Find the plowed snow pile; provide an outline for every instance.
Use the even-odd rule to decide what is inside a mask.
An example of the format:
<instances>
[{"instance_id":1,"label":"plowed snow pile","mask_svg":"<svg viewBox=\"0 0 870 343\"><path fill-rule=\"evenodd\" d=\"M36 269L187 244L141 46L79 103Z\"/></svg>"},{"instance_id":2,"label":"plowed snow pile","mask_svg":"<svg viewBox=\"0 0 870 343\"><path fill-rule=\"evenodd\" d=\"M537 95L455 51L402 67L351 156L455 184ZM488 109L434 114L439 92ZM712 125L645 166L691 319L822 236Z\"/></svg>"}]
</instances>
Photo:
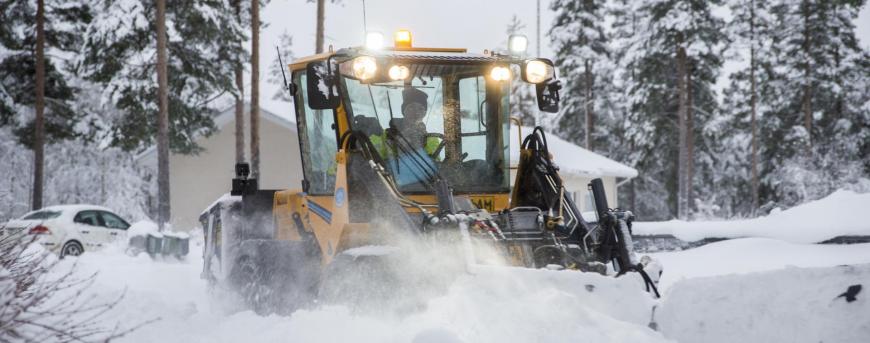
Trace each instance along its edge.
<instances>
[{"instance_id":1,"label":"plowed snow pile","mask_svg":"<svg viewBox=\"0 0 870 343\"><path fill-rule=\"evenodd\" d=\"M839 190L821 199L796 206L783 211L776 210L767 216L752 219L711 221L685 221L675 220L659 222L636 222L633 229L634 234L645 235L670 234L684 241L694 241L710 237L727 238L752 237L763 237L798 243L818 243L841 235L870 235L870 223L860 215L870 209L870 193L858 193L847 190Z\"/></svg>"},{"instance_id":2,"label":"plowed snow pile","mask_svg":"<svg viewBox=\"0 0 870 343\"><path fill-rule=\"evenodd\" d=\"M678 282L669 290L657 317L662 331L666 336L682 342L867 342L870 338L870 297L867 293L870 286L870 264L821 268L792 268L771 272L699 278ZM857 293L851 302L842 294L858 285L864 290Z\"/></svg>"},{"instance_id":3,"label":"plowed snow pile","mask_svg":"<svg viewBox=\"0 0 870 343\"><path fill-rule=\"evenodd\" d=\"M568 271L480 268L475 275L459 275L444 295L429 300L424 310L406 314L385 313L358 315L341 306L330 306L297 311L290 317L271 316L261 317L249 311L231 312L218 305L208 292L206 283L199 279L201 261L199 249L194 246L187 262L155 262L145 255L130 257L117 250L90 253L63 262L68 266L77 259L77 273L83 275L98 272L96 283L91 289L98 299L110 300L127 290L123 300L110 316L128 326L152 319L158 320L123 338L122 342L315 342L518 342L595 341L655 342L668 341L648 327L650 310L655 302L643 289L641 280L632 276L617 279Z\"/></svg>"}]
</instances>

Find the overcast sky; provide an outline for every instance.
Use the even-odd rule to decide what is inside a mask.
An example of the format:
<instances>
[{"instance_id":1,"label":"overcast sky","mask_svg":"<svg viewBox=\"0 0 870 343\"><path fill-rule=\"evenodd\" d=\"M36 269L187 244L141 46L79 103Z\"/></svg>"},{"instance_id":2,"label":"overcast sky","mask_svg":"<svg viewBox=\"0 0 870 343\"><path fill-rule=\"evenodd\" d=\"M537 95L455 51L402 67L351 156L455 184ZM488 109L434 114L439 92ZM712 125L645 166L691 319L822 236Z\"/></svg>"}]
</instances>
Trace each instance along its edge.
<instances>
[{"instance_id":1,"label":"overcast sky","mask_svg":"<svg viewBox=\"0 0 870 343\"><path fill-rule=\"evenodd\" d=\"M388 41L395 30L402 29L411 30L415 46L468 48L469 52L480 52L504 45L506 41L505 29L512 16L516 15L526 26L523 30L530 40L529 51L534 54L535 45L536 0L365 0L367 30L383 32ZM298 57L313 54L316 16L316 5L302 0L273 0L262 11L261 18L268 26L261 32L261 72L265 74L276 55L275 49L280 34L285 31L293 36L293 53ZM361 45L364 39L363 0L342 0L340 4L326 3L326 43L338 48ZM261 106L277 114L293 117L293 112L290 104L270 99L279 86L267 84L263 75L261 89ZM548 8L550 0L541 0L541 56L552 57L552 52L547 35L554 13ZM862 45L870 49L870 11L866 5L856 23L858 36Z\"/></svg>"}]
</instances>

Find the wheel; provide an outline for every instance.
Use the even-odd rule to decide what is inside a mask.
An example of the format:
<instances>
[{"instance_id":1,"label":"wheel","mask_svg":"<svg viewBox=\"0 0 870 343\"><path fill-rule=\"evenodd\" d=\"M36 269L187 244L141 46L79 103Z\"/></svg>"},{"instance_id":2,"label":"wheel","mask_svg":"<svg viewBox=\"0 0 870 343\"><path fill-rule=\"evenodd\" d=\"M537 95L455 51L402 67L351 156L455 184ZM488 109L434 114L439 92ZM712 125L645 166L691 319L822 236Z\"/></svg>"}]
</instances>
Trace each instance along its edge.
<instances>
[{"instance_id":1,"label":"wheel","mask_svg":"<svg viewBox=\"0 0 870 343\"><path fill-rule=\"evenodd\" d=\"M80 243L73 241L65 243L61 250L60 254L60 258L63 258L68 255L71 256L79 256L85 251Z\"/></svg>"},{"instance_id":2,"label":"wheel","mask_svg":"<svg viewBox=\"0 0 870 343\"><path fill-rule=\"evenodd\" d=\"M230 285L249 308L258 314L265 315L273 313L288 314L305 305L313 299L319 280L319 261L313 256L305 243L273 240L249 240L240 244L238 256L232 266L229 277Z\"/></svg>"}]
</instances>

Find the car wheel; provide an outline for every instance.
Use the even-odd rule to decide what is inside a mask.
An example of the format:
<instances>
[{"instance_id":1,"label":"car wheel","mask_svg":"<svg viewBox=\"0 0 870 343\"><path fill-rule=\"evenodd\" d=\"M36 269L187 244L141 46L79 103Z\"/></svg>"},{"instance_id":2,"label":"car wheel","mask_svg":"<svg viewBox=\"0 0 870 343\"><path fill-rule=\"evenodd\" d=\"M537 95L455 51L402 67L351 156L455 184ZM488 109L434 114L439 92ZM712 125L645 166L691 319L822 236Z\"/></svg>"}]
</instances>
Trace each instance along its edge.
<instances>
[{"instance_id":1,"label":"car wheel","mask_svg":"<svg viewBox=\"0 0 870 343\"><path fill-rule=\"evenodd\" d=\"M81 255L84 251L83 247L77 242L72 241L66 243L61 250L60 258L67 256L77 256Z\"/></svg>"}]
</instances>

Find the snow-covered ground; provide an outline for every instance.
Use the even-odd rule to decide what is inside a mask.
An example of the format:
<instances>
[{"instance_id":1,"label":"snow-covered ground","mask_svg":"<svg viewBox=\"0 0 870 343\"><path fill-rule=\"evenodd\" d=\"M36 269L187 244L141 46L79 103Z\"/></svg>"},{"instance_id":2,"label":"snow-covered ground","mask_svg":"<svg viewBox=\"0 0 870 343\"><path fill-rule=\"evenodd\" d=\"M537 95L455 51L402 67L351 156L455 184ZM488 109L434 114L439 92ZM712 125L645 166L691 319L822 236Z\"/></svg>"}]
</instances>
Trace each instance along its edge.
<instances>
[{"instance_id":1,"label":"snow-covered ground","mask_svg":"<svg viewBox=\"0 0 870 343\"><path fill-rule=\"evenodd\" d=\"M199 248L194 246L187 261L153 261L145 255L130 257L117 248L88 254L64 261L64 267L76 263L77 272L84 276L98 271L96 282L91 291L106 302L125 292L124 298L109 317L129 325L151 320L157 320L124 337L120 342L279 342L491 342L568 341L580 337L593 341L667 342L660 333L647 328L651 309L657 302L642 290L642 281L636 275L617 279L593 274L564 271L485 267L476 269L474 274L458 275L444 295L430 299L425 309L412 313L355 314L342 306L326 306L297 311L289 317L273 316L261 317L250 311L232 312L217 296L211 295L205 282L199 279L201 261Z\"/></svg>"},{"instance_id":2,"label":"snow-covered ground","mask_svg":"<svg viewBox=\"0 0 870 343\"><path fill-rule=\"evenodd\" d=\"M839 190L824 198L806 203L783 211L776 210L766 216L752 219L724 221L696 221L690 222L675 220L660 222L636 222L633 228L633 234L640 235L669 234L683 241L694 241L709 237L726 238L751 237L764 237L799 243L818 243L841 235L857 235L870 236L870 222L863 216L870 207L870 193L858 193L846 190Z\"/></svg>"},{"instance_id":3,"label":"snow-covered ground","mask_svg":"<svg viewBox=\"0 0 870 343\"><path fill-rule=\"evenodd\" d=\"M89 291L100 301L110 301L123 293L125 298L109 315L109 325L118 320L126 326L156 320L122 338L121 342L369 342L555 342L579 340L601 342L655 342L670 341L693 342L737 341L756 342L866 342L870 334L870 289L870 244L842 245L801 244L765 238L752 238L724 241L689 250L653 254L665 267L660 286L664 297L658 301L642 290L642 282L635 274L617 279L571 271L484 267L475 269L475 274L459 273L443 294L427 299L425 308L409 313L354 313L342 306L315 306L284 317L275 315L262 317L250 311L234 311L224 295L214 295L200 278L201 252L196 236L187 261L154 261L144 255L133 257L124 254L122 246L63 260L62 268L75 266L77 274L84 276L97 272L96 281ZM849 303L838 296L855 283L864 285L856 300ZM649 329L653 306L660 333Z\"/></svg>"}]
</instances>

